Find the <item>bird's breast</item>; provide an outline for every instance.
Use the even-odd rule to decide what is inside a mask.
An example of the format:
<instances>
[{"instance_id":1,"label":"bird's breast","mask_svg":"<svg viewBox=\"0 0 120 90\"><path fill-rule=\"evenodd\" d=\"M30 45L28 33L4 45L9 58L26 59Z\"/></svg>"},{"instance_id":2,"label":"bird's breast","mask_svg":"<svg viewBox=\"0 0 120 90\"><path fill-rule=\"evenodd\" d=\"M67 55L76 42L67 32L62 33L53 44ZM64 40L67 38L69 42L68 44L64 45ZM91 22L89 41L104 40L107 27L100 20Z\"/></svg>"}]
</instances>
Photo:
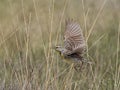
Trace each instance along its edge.
<instances>
[{"instance_id":1,"label":"bird's breast","mask_svg":"<svg viewBox=\"0 0 120 90\"><path fill-rule=\"evenodd\" d=\"M67 56L69 57L64 57L64 60L68 63L76 63L81 61L80 58L71 57Z\"/></svg>"}]
</instances>

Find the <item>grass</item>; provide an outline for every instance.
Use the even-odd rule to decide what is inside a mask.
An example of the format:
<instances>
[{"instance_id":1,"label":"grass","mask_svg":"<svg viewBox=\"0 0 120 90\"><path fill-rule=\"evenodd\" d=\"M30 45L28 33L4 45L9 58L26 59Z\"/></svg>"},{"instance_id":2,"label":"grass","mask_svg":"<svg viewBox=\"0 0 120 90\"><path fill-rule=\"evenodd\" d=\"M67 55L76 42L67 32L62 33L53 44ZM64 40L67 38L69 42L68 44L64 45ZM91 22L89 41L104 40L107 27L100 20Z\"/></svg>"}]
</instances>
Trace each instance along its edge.
<instances>
[{"instance_id":1,"label":"grass","mask_svg":"<svg viewBox=\"0 0 120 90\"><path fill-rule=\"evenodd\" d=\"M119 90L120 86L120 17L119 8L120 4L119 0L59 0L15 0L17 1L11 0L0 1L0 61L0 90ZM63 34L65 26L65 19L72 18L79 22L84 33L88 47L87 57L93 64L85 67L81 72L77 72L73 69L71 65L66 64L52 48L56 45L63 43Z\"/></svg>"}]
</instances>

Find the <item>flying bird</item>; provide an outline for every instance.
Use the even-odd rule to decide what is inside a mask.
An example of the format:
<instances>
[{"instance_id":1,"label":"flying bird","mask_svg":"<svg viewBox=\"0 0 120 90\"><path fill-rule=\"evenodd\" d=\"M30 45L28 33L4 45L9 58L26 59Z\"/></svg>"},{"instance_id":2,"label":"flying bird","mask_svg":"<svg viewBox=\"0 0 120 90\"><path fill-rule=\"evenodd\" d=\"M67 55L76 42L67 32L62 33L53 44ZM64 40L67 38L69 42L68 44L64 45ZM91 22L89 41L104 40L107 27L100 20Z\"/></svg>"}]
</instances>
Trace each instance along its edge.
<instances>
[{"instance_id":1,"label":"flying bird","mask_svg":"<svg viewBox=\"0 0 120 90\"><path fill-rule=\"evenodd\" d=\"M75 69L75 70L79 71L81 68L84 62L86 62L86 59L84 58L84 54L87 48L85 47L87 47L82 31L80 26L79 23L71 19L70 21L70 19L66 21L65 29L64 34L64 44L63 48L62 46L57 46L56 45L55 50L59 52L60 54L64 59L66 61L69 63L73 64Z\"/></svg>"}]
</instances>

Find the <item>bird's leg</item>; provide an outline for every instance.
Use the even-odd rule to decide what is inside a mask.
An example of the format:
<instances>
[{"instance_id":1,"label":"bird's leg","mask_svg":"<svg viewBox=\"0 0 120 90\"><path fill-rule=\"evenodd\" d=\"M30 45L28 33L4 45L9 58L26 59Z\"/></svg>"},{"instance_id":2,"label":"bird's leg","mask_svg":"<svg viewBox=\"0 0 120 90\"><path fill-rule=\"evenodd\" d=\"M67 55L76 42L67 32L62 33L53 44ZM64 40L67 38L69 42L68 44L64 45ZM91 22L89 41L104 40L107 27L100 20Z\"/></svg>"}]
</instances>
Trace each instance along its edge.
<instances>
[{"instance_id":1,"label":"bird's leg","mask_svg":"<svg viewBox=\"0 0 120 90\"><path fill-rule=\"evenodd\" d=\"M81 64L79 63L75 64L74 67L74 68L77 72L82 70L83 64L85 62L81 62Z\"/></svg>"},{"instance_id":2,"label":"bird's leg","mask_svg":"<svg viewBox=\"0 0 120 90\"><path fill-rule=\"evenodd\" d=\"M79 71L75 65L74 68L77 72Z\"/></svg>"},{"instance_id":3,"label":"bird's leg","mask_svg":"<svg viewBox=\"0 0 120 90\"><path fill-rule=\"evenodd\" d=\"M82 61L80 68L80 72L82 70L84 62Z\"/></svg>"}]
</instances>

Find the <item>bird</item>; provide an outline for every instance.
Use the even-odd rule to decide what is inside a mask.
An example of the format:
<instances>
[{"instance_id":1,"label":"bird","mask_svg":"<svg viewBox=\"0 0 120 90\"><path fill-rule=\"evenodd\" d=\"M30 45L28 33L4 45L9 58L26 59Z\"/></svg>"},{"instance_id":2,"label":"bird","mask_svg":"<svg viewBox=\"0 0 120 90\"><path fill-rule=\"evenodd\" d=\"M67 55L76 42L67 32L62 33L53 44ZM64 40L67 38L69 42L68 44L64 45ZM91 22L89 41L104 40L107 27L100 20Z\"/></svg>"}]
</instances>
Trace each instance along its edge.
<instances>
[{"instance_id":1,"label":"bird","mask_svg":"<svg viewBox=\"0 0 120 90\"><path fill-rule=\"evenodd\" d=\"M76 21L72 19L69 19L67 20L66 21L64 35L64 45L62 46L55 46L55 49L58 53L59 51L60 56L68 63L73 65L73 66L76 71L80 71L84 62L87 62L84 56L85 53L87 49L87 45L84 37L83 34L82 30L79 23Z\"/></svg>"}]
</instances>

